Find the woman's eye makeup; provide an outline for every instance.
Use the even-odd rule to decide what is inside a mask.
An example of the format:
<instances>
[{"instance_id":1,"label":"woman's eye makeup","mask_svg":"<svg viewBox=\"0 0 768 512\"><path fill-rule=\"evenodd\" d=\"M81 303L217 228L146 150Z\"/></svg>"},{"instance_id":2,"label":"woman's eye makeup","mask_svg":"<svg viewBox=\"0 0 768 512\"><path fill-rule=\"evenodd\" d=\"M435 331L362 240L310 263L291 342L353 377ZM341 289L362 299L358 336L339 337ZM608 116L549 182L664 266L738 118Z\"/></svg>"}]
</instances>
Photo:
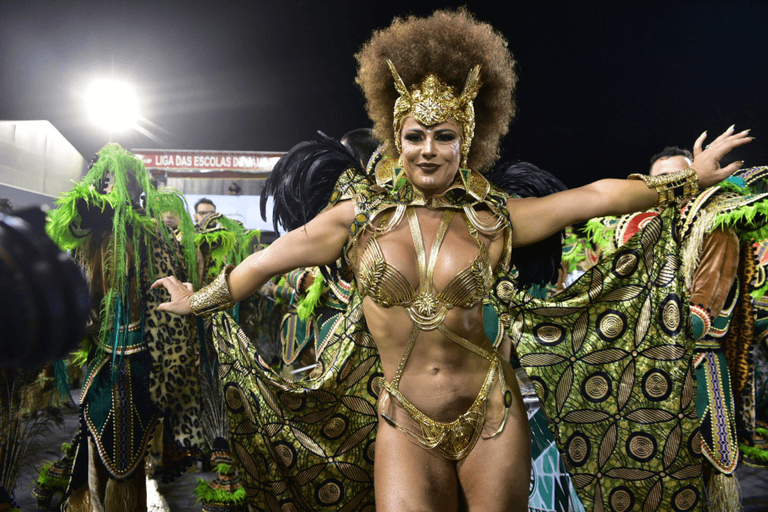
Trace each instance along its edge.
<instances>
[{"instance_id":1,"label":"woman's eye makeup","mask_svg":"<svg viewBox=\"0 0 768 512\"><path fill-rule=\"evenodd\" d=\"M406 134L404 138L410 142L417 142L422 140L422 135L416 132L410 132Z\"/></svg>"},{"instance_id":2,"label":"woman's eye makeup","mask_svg":"<svg viewBox=\"0 0 768 512\"><path fill-rule=\"evenodd\" d=\"M434 134L434 140L442 142L451 142L457 139L458 135L452 131L441 131ZM410 142L419 142L424 140L424 135L419 132L409 132L404 135L404 139Z\"/></svg>"}]
</instances>

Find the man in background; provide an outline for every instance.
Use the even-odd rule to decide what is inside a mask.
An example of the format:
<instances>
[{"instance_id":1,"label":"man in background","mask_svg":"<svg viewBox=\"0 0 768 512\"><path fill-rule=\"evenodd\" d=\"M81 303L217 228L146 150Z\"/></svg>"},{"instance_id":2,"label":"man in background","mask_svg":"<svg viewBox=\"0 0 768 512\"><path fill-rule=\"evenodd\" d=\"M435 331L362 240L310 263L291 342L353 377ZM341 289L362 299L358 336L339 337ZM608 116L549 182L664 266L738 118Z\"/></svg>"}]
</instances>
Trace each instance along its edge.
<instances>
[{"instance_id":1,"label":"man in background","mask_svg":"<svg viewBox=\"0 0 768 512\"><path fill-rule=\"evenodd\" d=\"M686 169L692 165L693 159L692 153L686 149L675 147L666 147L663 151L655 155L651 159L651 166L649 172L650 176L656 176L675 172Z\"/></svg>"},{"instance_id":2,"label":"man in background","mask_svg":"<svg viewBox=\"0 0 768 512\"><path fill-rule=\"evenodd\" d=\"M195 203L195 210L194 219L197 226L200 226L204 219L208 216L216 212L216 206L210 199L203 197Z\"/></svg>"}]
</instances>

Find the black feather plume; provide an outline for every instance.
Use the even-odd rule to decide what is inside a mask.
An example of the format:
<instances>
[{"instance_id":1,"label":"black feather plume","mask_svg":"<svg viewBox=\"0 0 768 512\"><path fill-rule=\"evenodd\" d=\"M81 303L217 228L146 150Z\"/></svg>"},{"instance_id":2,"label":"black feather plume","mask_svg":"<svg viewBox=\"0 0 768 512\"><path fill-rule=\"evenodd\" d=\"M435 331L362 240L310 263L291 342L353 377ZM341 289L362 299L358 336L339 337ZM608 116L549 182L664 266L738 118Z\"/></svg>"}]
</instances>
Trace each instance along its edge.
<instances>
[{"instance_id":1,"label":"black feather plume","mask_svg":"<svg viewBox=\"0 0 768 512\"><path fill-rule=\"evenodd\" d=\"M297 144L275 164L261 194L261 216L266 220L266 200L268 196L274 196L273 222L275 233L279 232L278 226L282 226L286 232L302 226L308 222L327 206L337 180L346 169L353 167L360 172L364 172L356 154L341 143L319 131L321 139L316 141L307 141Z\"/></svg>"},{"instance_id":2,"label":"black feather plume","mask_svg":"<svg viewBox=\"0 0 768 512\"><path fill-rule=\"evenodd\" d=\"M488 180L508 193L516 195L522 198L531 197L541 197L562 191L567 190L566 186L552 174L539 168L530 162L518 162L516 163L502 163L485 176Z\"/></svg>"},{"instance_id":3,"label":"black feather plume","mask_svg":"<svg viewBox=\"0 0 768 512\"><path fill-rule=\"evenodd\" d=\"M511 262L518 270L518 285L523 288L527 288L533 285L553 284L557 282L558 272L561 267L562 247L562 239L565 231L560 231L541 241L524 247L513 248ZM540 197L565 190L568 188L553 175L528 162L519 162L514 164L504 163L497 167L486 176L488 180L508 193L522 198L529 197Z\"/></svg>"}]
</instances>

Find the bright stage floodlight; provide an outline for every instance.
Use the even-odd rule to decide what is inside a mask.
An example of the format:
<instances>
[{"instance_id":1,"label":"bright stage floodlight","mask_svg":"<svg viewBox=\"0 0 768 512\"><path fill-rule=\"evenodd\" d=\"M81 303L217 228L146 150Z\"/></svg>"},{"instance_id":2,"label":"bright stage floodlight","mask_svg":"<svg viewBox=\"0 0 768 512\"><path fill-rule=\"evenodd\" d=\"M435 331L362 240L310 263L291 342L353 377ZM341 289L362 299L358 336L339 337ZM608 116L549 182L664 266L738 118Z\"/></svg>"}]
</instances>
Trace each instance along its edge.
<instances>
[{"instance_id":1,"label":"bright stage floodlight","mask_svg":"<svg viewBox=\"0 0 768 512\"><path fill-rule=\"evenodd\" d=\"M87 97L88 109L93 120L97 124L112 131L121 131L135 126L139 117L138 110L138 101L133 89L126 83L110 80L97 80L88 88Z\"/></svg>"}]
</instances>

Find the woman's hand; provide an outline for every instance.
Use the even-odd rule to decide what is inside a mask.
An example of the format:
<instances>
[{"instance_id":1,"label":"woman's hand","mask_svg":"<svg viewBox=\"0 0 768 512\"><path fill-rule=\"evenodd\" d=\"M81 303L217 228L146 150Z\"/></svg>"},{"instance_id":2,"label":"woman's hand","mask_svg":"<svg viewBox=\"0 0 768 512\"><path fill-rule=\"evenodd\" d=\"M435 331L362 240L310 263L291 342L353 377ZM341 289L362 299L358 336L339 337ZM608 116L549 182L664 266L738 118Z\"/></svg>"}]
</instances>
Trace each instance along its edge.
<instances>
[{"instance_id":1,"label":"woman's hand","mask_svg":"<svg viewBox=\"0 0 768 512\"><path fill-rule=\"evenodd\" d=\"M164 311L180 315L188 315L192 313L190 306L190 298L194 292L194 288L192 284L188 282L183 283L173 276L169 276L157 280L151 285L151 289L165 287L171 295L171 301L163 303L158 306L158 311Z\"/></svg>"},{"instance_id":2,"label":"woman's hand","mask_svg":"<svg viewBox=\"0 0 768 512\"><path fill-rule=\"evenodd\" d=\"M721 169L719 162L725 155L735 148L751 142L754 138L748 136L750 130L745 130L734 134L734 126L732 126L702 150L702 145L707 136L707 132L702 133L694 143L694 160L691 167L698 173L699 188L703 189L713 186L727 178L743 166L744 161L736 161Z\"/></svg>"}]
</instances>

